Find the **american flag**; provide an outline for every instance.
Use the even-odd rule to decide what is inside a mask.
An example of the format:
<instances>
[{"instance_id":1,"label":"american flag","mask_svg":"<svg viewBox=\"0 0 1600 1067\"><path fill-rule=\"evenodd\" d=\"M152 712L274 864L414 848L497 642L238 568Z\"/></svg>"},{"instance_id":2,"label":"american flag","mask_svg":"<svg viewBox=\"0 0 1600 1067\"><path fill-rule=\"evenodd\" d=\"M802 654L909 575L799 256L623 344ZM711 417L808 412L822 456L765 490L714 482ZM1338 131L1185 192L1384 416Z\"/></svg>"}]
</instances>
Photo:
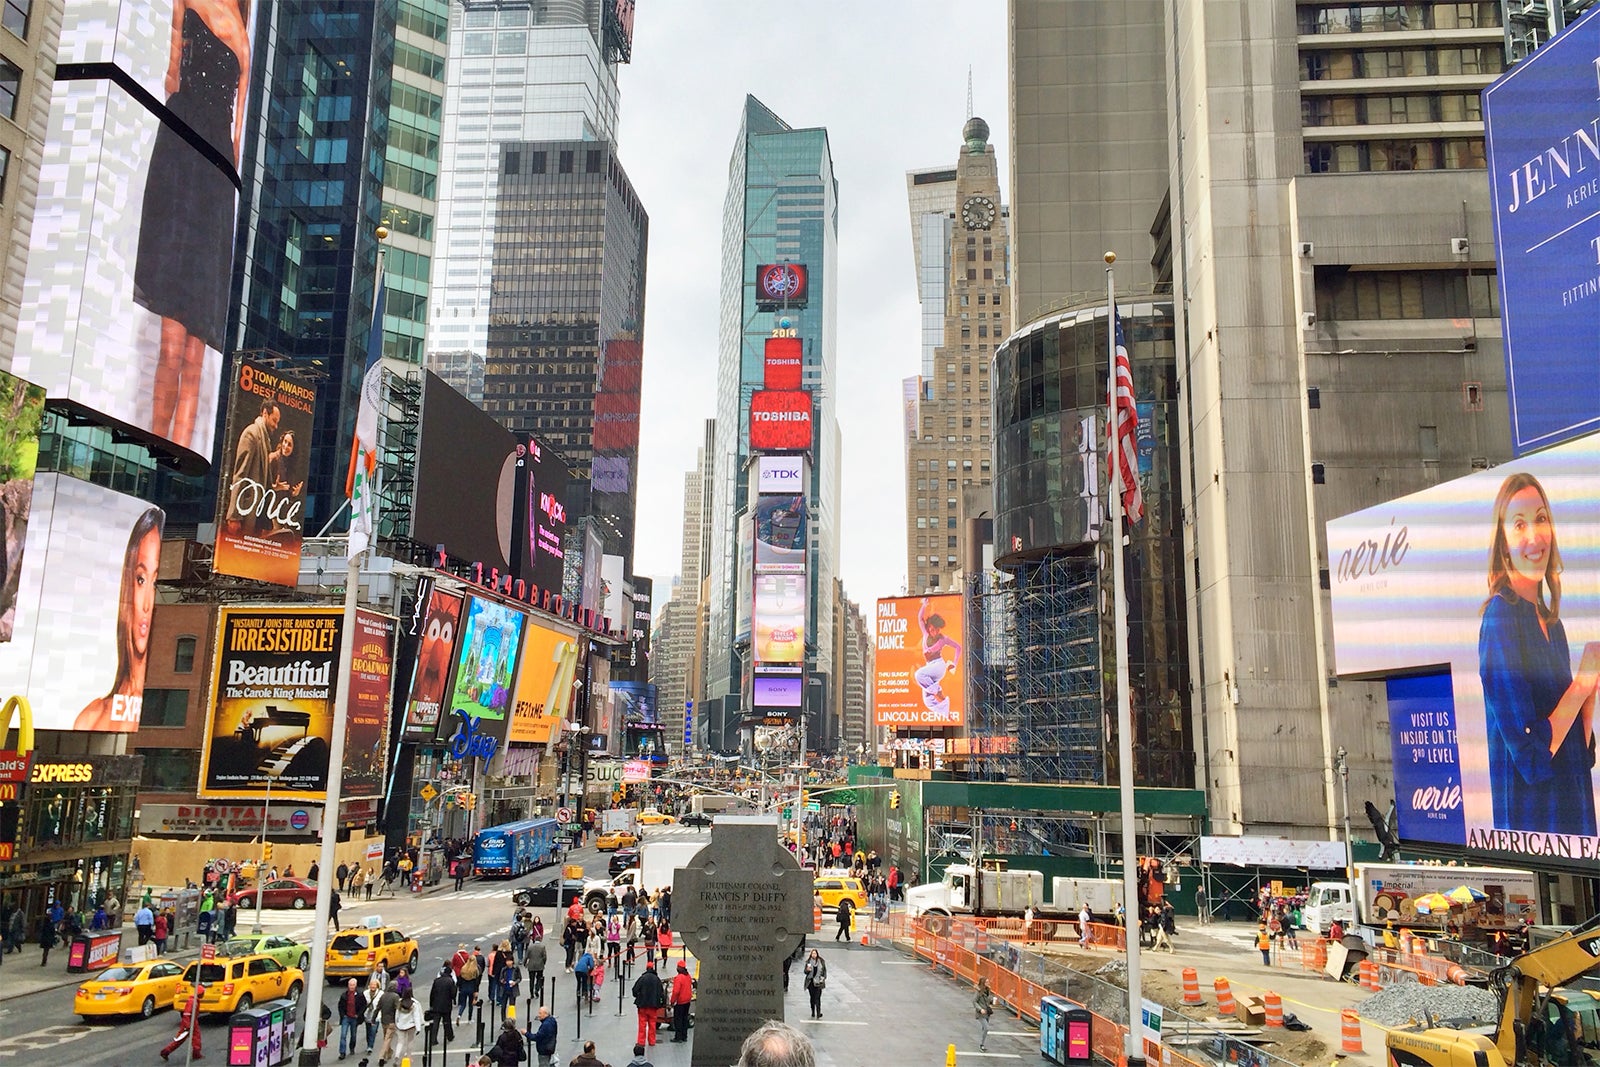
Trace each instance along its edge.
<instances>
[{"instance_id":1,"label":"american flag","mask_svg":"<svg viewBox=\"0 0 1600 1067\"><path fill-rule=\"evenodd\" d=\"M1134 397L1129 357L1120 313L1114 313L1115 343L1115 388L1114 392L1115 448L1120 476L1120 487L1123 509L1130 522L1137 523L1142 520L1144 506L1136 468L1137 448L1138 415Z\"/></svg>"}]
</instances>

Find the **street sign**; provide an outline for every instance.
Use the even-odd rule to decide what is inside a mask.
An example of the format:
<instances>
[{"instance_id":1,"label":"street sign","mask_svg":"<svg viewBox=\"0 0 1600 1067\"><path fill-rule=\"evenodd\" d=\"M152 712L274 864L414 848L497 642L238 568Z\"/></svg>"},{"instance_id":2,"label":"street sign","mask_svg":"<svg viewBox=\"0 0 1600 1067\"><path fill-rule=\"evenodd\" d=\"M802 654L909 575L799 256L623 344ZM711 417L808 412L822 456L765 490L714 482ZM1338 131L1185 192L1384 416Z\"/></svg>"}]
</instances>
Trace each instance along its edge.
<instances>
[{"instance_id":1,"label":"street sign","mask_svg":"<svg viewBox=\"0 0 1600 1067\"><path fill-rule=\"evenodd\" d=\"M207 961L215 960L217 953L217 946L212 943L207 943L202 945L200 955L202 960Z\"/></svg>"},{"instance_id":2,"label":"street sign","mask_svg":"<svg viewBox=\"0 0 1600 1067\"><path fill-rule=\"evenodd\" d=\"M823 809L819 802L812 801L807 803L805 806L805 811L813 813L818 813Z\"/></svg>"},{"instance_id":3,"label":"street sign","mask_svg":"<svg viewBox=\"0 0 1600 1067\"><path fill-rule=\"evenodd\" d=\"M573 822L573 813L571 809L566 807L558 808L557 817L558 822L565 824Z\"/></svg>"},{"instance_id":4,"label":"street sign","mask_svg":"<svg viewBox=\"0 0 1600 1067\"><path fill-rule=\"evenodd\" d=\"M431 802L438 794L438 792L431 783L426 783L419 792L425 802Z\"/></svg>"}]
</instances>

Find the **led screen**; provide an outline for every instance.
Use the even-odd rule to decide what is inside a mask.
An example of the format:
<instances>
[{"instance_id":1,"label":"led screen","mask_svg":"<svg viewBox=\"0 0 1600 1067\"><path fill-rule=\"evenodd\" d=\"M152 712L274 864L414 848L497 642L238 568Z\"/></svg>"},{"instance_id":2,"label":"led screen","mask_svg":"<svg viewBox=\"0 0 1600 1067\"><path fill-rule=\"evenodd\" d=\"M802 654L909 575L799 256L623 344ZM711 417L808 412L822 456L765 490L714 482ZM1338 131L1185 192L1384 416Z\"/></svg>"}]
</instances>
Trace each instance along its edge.
<instances>
[{"instance_id":1,"label":"led screen","mask_svg":"<svg viewBox=\"0 0 1600 1067\"><path fill-rule=\"evenodd\" d=\"M803 356L803 340L798 337L770 337L765 340L764 357L764 388L771 390L799 390L802 386Z\"/></svg>"},{"instance_id":2,"label":"led screen","mask_svg":"<svg viewBox=\"0 0 1600 1067\"><path fill-rule=\"evenodd\" d=\"M450 709L494 723L506 719L512 703L516 670L527 615L503 604L482 597L470 597L466 604L459 638ZM439 737L446 739L458 730L459 720L447 714L442 716ZM490 731L499 737L504 735L504 728Z\"/></svg>"},{"instance_id":3,"label":"led screen","mask_svg":"<svg viewBox=\"0 0 1600 1067\"><path fill-rule=\"evenodd\" d=\"M520 528L522 539L516 574L539 589L560 595L564 587L565 545L567 525L566 497L570 471L555 451L536 438L530 437L518 445L519 467L526 486L519 490L526 513Z\"/></svg>"},{"instance_id":4,"label":"led screen","mask_svg":"<svg viewBox=\"0 0 1600 1067\"><path fill-rule=\"evenodd\" d=\"M202 756L199 795L208 798L260 798L271 779L273 799L319 801L326 797L336 679L343 615L340 608L256 608L220 608L213 681L213 708Z\"/></svg>"},{"instance_id":5,"label":"led screen","mask_svg":"<svg viewBox=\"0 0 1600 1067\"><path fill-rule=\"evenodd\" d=\"M804 496L799 495L765 495L758 498L755 513L755 569L757 573L804 572L806 568L807 530L807 513Z\"/></svg>"},{"instance_id":6,"label":"led screen","mask_svg":"<svg viewBox=\"0 0 1600 1067\"><path fill-rule=\"evenodd\" d=\"M425 371L410 537L423 544L441 546L452 556L509 574L513 560L513 521L515 510L517 443L513 435L437 375Z\"/></svg>"},{"instance_id":7,"label":"led screen","mask_svg":"<svg viewBox=\"0 0 1600 1067\"><path fill-rule=\"evenodd\" d=\"M15 600L13 641L0 647L0 691L25 695L31 703L37 729L129 733L139 730L165 513L143 501L60 474L42 472L35 477Z\"/></svg>"},{"instance_id":8,"label":"led screen","mask_svg":"<svg viewBox=\"0 0 1600 1067\"><path fill-rule=\"evenodd\" d=\"M1594 696L1593 665L1600 657L1600 435L1590 436L1327 523L1336 665L1339 674L1387 679L1399 822L1416 839L1503 852L1592 859L1600 854L1594 750L1583 714L1566 714Z\"/></svg>"},{"instance_id":9,"label":"led screen","mask_svg":"<svg viewBox=\"0 0 1600 1067\"><path fill-rule=\"evenodd\" d=\"M624 560L620 555L605 555L602 560L601 579L601 592L604 616L610 620L614 629L624 637L630 633L632 614L631 600L626 596L624 577Z\"/></svg>"},{"instance_id":10,"label":"led screen","mask_svg":"<svg viewBox=\"0 0 1600 1067\"><path fill-rule=\"evenodd\" d=\"M513 743L546 743L559 736L559 724L566 717L571 706L578 659L577 642L572 636L530 622L527 626L518 678L513 718L507 739Z\"/></svg>"},{"instance_id":11,"label":"led screen","mask_svg":"<svg viewBox=\"0 0 1600 1067\"><path fill-rule=\"evenodd\" d=\"M38 441L45 401L44 389L0 371L0 543L6 547L0 570L0 643L10 642L15 628L17 599L20 587L38 452Z\"/></svg>"},{"instance_id":12,"label":"led screen","mask_svg":"<svg viewBox=\"0 0 1600 1067\"><path fill-rule=\"evenodd\" d=\"M759 673L753 677L753 704L757 712L773 709L799 709L802 705L805 678L797 674L785 675L771 675Z\"/></svg>"},{"instance_id":13,"label":"led screen","mask_svg":"<svg viewBox=\"0 0 1600 1067\"><path fill-rule=\"evenodd\" d=\"M431 738L438 728L448 690L457 637L460 631L463 597L434 587L429 591L418 632L420 637L406 712L405 731L409 736Z\"/></svg>"},{"instance_id":14,"label":"led screen","mask_svg":"<svg viewBox=\"0 0 1600 1067\"><path fill-rule=\"evenodd\" d=\"M754 451L808 451L812 446L813 415L811 393L803 391L758 390L752 394L749 421L749 445Z\"/></svg>"},{"instance_id":15,"label":"led screen","mask_svg":"<svg viewBox=\"0 0 1600 1067\"><path fill-rule=\"evenodd\" d=\"M13 368L68 406L87 409L160 447L163 442L186 467L200 468L211 458L234 253L238 155L245 122L240 91L250 77L253 4L175 4L170 0L82 0L63 11L57 62L116 66L123 84L99 73L53 85Z\"/></svg>"},{"instance_id":16,"label":"led screen","mask_svg":"<svg viewBox=\"0 0 1600 1067\"><path fill-rule=\"evenodd\" d=\"M754 658L756 663L794 664L804 662L806 635L806 577L802 574L757 574L754 579Z\"/></svg>"},{"instance_id":17,"label":"led screen","mask_svg":"<svg viewBox=\"0 0 1600 1067\"><path fill-rule=\"evenodd\" d=\"M217 572L292 587L298 582L303 530L303 505L316 395L314 388L252 359L237 359L233 377L218 504L217 532L213 566Z\"/></svg>"},{"instance_id":18,"label":"led screen","mask_svg":"<svg viewBox=\"0 0 1600 1067\"><path fill-rule=\"evenodd\" d=\"M882 726L905 727L960 726L965 719L963 604L959 593L927 597L882 598L877 603L875 666L875 721Z\"/></svg>"},{"instance_id":19,"label":"led screen","mask_svg":"<svg viewBox=\"0 0 1600 1067\"><path fill-rule=\"evenodd\" d=\"M657 686L648 683L611 681L610 688L613 702L626 723L635 725L658 724Z\"/></svg>"},{"instance_id":20,"label":"led screen","mask_svg":"<svg viewBox=\"0 0 1600 1067\"><path fill-rule=\"evenodd\" d=\"M1600 13L1597 7L1539 47L1483 92L1482 101L1496 246L1493 253L1471 248L1457 260L1494 261L1497 270L1514 449L1521 454L1600 428L1600 328L1600 223L1595 176L1600 160Z\"/></svg>"},{"instance_id":21,"label":"led screen","mask_svg":"<svg viewBox=\"0 0 1600 1067\"><path fill-rule=\"evenodd\" d=\"M383 796L397 624L394 618L358 608L355 618L355 634L350 671L346 742L341 787L341 798L367 798Z\"/></svg>"}]
</instances>

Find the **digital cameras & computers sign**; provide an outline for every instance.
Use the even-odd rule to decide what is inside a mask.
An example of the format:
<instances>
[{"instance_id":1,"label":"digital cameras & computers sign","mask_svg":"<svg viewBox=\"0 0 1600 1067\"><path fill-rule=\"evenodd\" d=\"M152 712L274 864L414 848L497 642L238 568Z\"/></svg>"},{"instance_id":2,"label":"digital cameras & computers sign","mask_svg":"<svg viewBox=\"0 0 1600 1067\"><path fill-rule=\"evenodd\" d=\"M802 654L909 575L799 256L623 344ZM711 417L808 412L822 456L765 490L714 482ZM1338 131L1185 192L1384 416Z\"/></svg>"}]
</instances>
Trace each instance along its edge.
<instances>
[{"instance_id":1,"label":"digital cameras & computers sign","mask_svg":"<svg viewBox=\"0 0 1600 1067\"><path fill-rule=\"evenodd\" d=\"M759 264L756 270L756 302L758 310L776 310L780 308L804 308L808 300L808 270L804 264L789 263Z\"/></svg>"},{"instance_id":2,"label":"digital cameras & computers sign","mask_svg":"<svg viewBox=\"0 0 1600 1067\"><path fill-rule=\"evenodd\" d=\"M805 452L812 448L813 422L811 393L804 391L757 390L751 398L749 445L753 451Z\"/></svg>"},{"instance_id":3,"label":"digital cameras & computers sign","mask_svg":"<svg viewBox=\"0 0 1600 1067\"><path fill-rule=\"evenodd\" d=\"M1600 9L1595 7L1482 92L1513 445L1518 456L1600 428L1600 231Z\"/></svg>"}]
</instances>

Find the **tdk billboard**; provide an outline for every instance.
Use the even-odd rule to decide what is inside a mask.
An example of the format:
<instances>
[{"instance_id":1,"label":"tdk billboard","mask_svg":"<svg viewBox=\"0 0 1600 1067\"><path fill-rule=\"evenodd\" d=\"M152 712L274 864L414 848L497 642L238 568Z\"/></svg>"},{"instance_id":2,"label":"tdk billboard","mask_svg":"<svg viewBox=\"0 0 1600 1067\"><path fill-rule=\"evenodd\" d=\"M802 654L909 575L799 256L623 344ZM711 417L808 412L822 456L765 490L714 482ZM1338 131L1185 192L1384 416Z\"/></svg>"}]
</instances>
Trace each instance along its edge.
<instances>
[{"instance_id":1,"label":"tdk billboard","mask_svg":"<svg viewBox=\"0 0 1600 1067\"><path fill-rule=\"evenodd\" d=\"M1597 6L1486 89L1483 98L1514 450L1518 456L1600 428L1600 10Z\"/></svg>"}]
</instances>

